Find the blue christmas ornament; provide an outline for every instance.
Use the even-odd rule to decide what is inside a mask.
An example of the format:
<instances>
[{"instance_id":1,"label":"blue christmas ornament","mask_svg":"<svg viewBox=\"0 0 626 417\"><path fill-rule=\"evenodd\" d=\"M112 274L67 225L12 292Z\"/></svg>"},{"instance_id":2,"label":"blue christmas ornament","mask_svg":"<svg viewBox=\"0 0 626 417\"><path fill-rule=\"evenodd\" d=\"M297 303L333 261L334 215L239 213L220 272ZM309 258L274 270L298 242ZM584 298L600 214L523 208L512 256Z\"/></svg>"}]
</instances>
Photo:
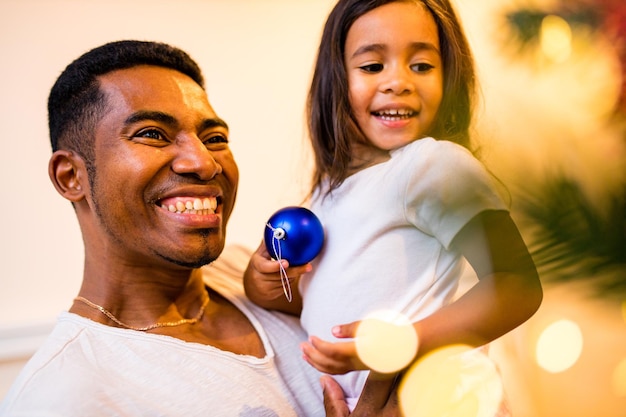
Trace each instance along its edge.
<instances>
[{"instance_id":1,"label":"blue christmas ornament","mask_svg":"<svg viewBox=\"0 0 626 417\"><path fill-rule=\"evenodd\" d=\"M304 207L290 206L279 210L270 217L266 225L264 236L265 246L273 259L286 259L292 267L306 264L316 257L322 249L324 238L324 232L322 224L315 214Z\"/></svg>"}]
</instances>

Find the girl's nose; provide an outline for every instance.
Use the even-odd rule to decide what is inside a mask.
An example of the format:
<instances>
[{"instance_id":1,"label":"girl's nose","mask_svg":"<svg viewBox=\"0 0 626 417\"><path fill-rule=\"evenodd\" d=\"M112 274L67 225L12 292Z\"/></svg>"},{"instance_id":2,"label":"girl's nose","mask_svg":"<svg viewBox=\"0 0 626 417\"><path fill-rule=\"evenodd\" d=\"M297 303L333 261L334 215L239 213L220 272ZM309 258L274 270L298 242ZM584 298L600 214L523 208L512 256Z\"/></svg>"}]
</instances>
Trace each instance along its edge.
<instances>
[{"instance_id":1,"label":"girl's nose","mask_svg":"<svg viewBox=\"0 0 626 417\"><path fill-rule=\"evenodd\" d=\"M384 80L381 84L381 90L386 93L390 93L400 95L410 93L414 91L413 74L409 68L399 67L392 67L394 66L385 68L384 75Z\"/></svg>"}]
</instances>

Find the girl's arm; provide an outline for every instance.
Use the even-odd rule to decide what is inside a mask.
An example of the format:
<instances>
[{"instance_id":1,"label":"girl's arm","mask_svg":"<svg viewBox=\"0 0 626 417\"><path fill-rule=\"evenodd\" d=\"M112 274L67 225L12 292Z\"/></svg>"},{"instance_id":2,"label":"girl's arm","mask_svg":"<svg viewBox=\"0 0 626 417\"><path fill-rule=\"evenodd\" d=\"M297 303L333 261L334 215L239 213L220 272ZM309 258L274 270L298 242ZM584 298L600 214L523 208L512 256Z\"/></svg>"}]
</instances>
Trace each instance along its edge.
<instances>
[{"instance_id":1,"label":"girl's arm","mask_svg":"<svg viewBox=\"0 0 626 417\"><path fill-rule=\"evenodd\" d=\"M532 316L540 306L543 295L540 281L534 264L523 240L508 212L491 210L478 214L454 238L452 245L463 254L478 276L479 282L456 301L415 324L420 343L418 357L438 347L460 343L479 346L490 342L519 326Z\"/></svg>"},{"instance_id":2,"label":"girl's arm","mask_svg":"<svg viewBox=\"0 0 626 417\"><path fill-rule=\"evenodd\" d=\"M291 302L288 301L283 287L279 262L271 258L264 244L262 242L258 249L252 254L244 275L244 288L247 297L256 304L267 309L277 310L289 314L299 316L302 309L302 300L298 288L299 279L302 274L310 271L312 267L310 263L301 266L293 267L289 267L287 260L281 260L283 268L289 278L289 282L292 298Z\"/></svg>"}]
</instances>

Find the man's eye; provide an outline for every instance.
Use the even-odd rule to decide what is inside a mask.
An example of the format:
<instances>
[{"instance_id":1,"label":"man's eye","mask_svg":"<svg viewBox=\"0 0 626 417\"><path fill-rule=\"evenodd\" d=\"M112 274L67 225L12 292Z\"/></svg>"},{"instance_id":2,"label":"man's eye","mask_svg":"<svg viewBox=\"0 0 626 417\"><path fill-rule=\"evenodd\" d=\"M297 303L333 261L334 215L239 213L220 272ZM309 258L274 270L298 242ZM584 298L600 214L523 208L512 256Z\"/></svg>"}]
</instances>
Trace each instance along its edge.
<instances>
[{"instance_id":1,"label":"man's eye","mask_svg":"<svg viewBox=\"0 0 626 417\"><path fill-rule=\"evenodd\" d=\"M211 144L228 143L228 139L226 136L219 134L220 135L215 135L211 136L204 141L205 144Z\"/></svg>"},{"instance_id":2,"label":"man's eye","mask_svg":"<svg viewBox=\"0 0 626 417\"><path fill-rule=\"evenodd\" d=\"M434 68L434 66L430 64L426 63L417 63L419 64L415 64L411 65L412 70L419 73L422 72L427 72Z\"/></svg>"},{"instance_id":3,"label":"man's eye","mask_svg":"<svg viewBox=\"0 0 626 417\"><path fill-rule=\"evenodd\" d=\"M383 65L378 63L374 63L376 64L369 64L358 67L363 71L367 73L377 73L382 71L383 69Z\"/></svg>"},{"instance_id":4,"label":"man's eye","mask_svg":"<svg viewBox=\"0 0 626 417\"><path fill-rule=\"evenodd\" d=\"M154 129L148 129L150 130L145 130L138 133L134 136L138 137L150 139L161 140L165 139L164 135L159 131Z\"/></svg>"}]
</instances>

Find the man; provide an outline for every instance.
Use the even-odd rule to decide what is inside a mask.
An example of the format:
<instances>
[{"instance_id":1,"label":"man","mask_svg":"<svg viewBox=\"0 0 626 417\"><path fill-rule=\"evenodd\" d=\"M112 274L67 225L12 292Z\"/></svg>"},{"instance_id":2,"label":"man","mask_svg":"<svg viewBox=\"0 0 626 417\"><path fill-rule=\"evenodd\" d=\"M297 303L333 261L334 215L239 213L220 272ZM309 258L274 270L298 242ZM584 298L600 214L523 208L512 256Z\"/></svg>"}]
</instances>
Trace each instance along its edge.
<instances>
[{"instance_id":1,"label":"man","mask_svg":"<svg viewBox=\"0 0 626 417\"><path fill-rule=\"evenodd\" d=\"M255 307L243 297L241 278L248 254L244 255L240 270L218 262L212 265L224 248L226 225L235 201L239 173L228 143L228 125L213 111L204 89L201 70L185 52L161 43L120 40L91 50L68 66L52 88L48 102L50 137L53 151L48 172L57 191L74 205L86 248L83 283L69 311L62 314L51 336L26 366L0 407L1 416L26 415L30 416L141 415L286 416L349 415L335 381L323 377L324 400L319 392L319 375L301 359L298 345L305 337L294 318ZM370 415L374 412L396 412L395 397L372 385L353 415Z\"/></svg>"}]
</instances>

